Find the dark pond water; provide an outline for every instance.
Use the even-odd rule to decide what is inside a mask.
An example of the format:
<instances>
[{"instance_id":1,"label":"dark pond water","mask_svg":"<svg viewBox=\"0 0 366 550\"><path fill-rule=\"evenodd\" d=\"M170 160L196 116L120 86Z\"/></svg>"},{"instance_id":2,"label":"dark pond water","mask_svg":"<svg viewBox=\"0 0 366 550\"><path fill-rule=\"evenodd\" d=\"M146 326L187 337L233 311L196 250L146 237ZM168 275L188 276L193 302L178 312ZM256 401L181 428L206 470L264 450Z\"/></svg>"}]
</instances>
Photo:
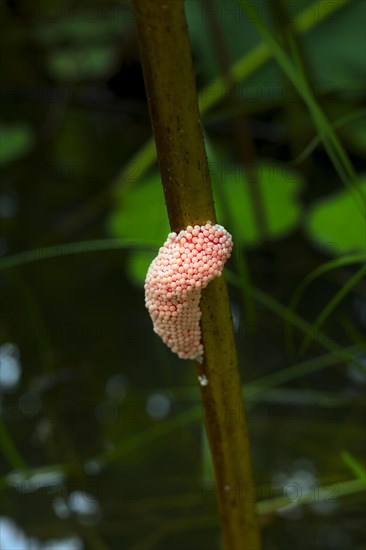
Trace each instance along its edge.
<instances>
[{"instance_id":1,"label":"dark pond water","mask_svg":"<svg viewBox=\"0 0 366 550\"><path fill-rule=\"evenodd\" d=\"M0 270L2 298L0 355L1 417L1 491L0 548L4 550L200 549L221 548L215 491L194 364L177 359L154 335L145 304L137 253L142 254L132 231L127 249L101 250L99 240L119 236L111 233L111 219L128 215L109 191L122 168L152 135L129 12L124 9L122 18L104 16L93 23L74 10L53 23L41 4L7 2L1 41L6 53L1 77L3 158L1 199L2 257L39 249L38 258L17 257L17 266ZM252 296L256 321L248 320L241 290L228 275L228 281L246 402L245 411L235 403L230 414L246 414L249 424L256 486L230 488L237 498L258 498L265 550L297 549L340 550L366 548L364 484L362 470L365 464L365 351L362 335L365 331L365 281L359 281L332 312L322 329L331 339L331 347L323 345L319 332L301 357L297 355L304 335L297 327L286 340L284 317L295 289L312 270L333 258L342 241L331 240L322 245L308 238L303 223L311 204L319 197L344 189L322 146L301 165L301 211L290 228L261 242L237 244L236 258L245 254L253 286L263 293ZM259 159L286 164L315 136L303 107L296 103L298 126L294 137L288 127L294 106L279 99L252 108L248 125ZM327 272L308 287L296 313L310 324L359 268L357 263ZM223 105L204 121L208 137L228 162L241 162L231 123ZM361 107L358 95L344 94L322 98L336 118ZM136 211L150 254L158 249L148 237L156 223L154 201ZM344 134L345 145L357 172L362 172L362 147ZM211 68L204 74L203 50L194 46L199 81L208 82ZM228 264L229 273L239 272L235 257ZM285 202L277 206L284 216L290 207ZM60 244L86 242L65 250ZM279 316L273 301L283 306Z\"/></svg>"}]
</instances>

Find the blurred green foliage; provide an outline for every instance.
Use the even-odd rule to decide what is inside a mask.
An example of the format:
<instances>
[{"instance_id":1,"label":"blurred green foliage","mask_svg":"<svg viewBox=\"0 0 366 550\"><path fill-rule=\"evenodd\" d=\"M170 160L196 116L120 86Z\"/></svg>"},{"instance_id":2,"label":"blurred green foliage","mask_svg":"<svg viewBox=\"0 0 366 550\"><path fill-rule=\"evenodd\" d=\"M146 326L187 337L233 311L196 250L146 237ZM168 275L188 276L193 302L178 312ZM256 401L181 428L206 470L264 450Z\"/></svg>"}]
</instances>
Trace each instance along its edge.
<instances>
[{"instance_id":1,"label":"blurred green foliage","mask_svg":"<svg viewBox=\"0 0 366 550\"><path fill-rule=\"evenodd\" d=\"M21 123L10 125L0 125L0 162L2 166L17 160L31 151L35 144L33 132L29 126Z\"/></svg>"},{"instance_id":2,"label":"blurred green foliage","mask_svg":"<svg viewBox=\"0 0 366 550\"><path fill-rule=\"evenodd\" d=\"M309 212L306 224L306 230L308 235L315 241L324 246L334 243L333 247L327 246L335 255L340 255L349 253L362 252L366 255L365 217L355 203L348 190L343 190L336 193L331 196L318 201L314 204ZM359 185L360 190L365 199L366 205L366 184L363 180Z\"/></svg>"},{"instance_id":3,"label":"blurred green foliage","mask_svg":"<svg viewBox=\"0 0 366 550\"><path fill-rule=\"evenodd\" d=\"M3 513L25 531L23 547L31 536L46 545L74 536L73 550L115 548L220 548L220 539L210 459L202 425L202 414L193 366L176 358L154 335L144 304L142 285L147 267L169 232L162 188L149 139L151 130L142 82L132 16L127 2L25 2L5 2L0 45L6 54L0 77L1 108L0 153L3 186L1 191L2 261L1 360L18 380L6 387L2 368L1 481ZM340 550L364 547L365 351L365 281L354 282L365 254L365 219L324 147L322 134L303 102L304 96L282 73L273 57L250 57L251 48L263 44L255 26L236 1L185 0L198 86L218 218L234 235L235 247L227 272L251 436L265 548ZM346 152L357 177L358 196L365 199L365 85L364 24L366 3L362 0L331 2L256 0L255 5L274 35L281 30L277 16L280 6L298 21L306 12L312 28L298 36L303 67L316 100ZM240 61L247 77L233 89L222 79L223 67L217 52L227 59L228 68ZM255 200L247 159L243 158L235 123L254 146ZM87 513L77 512L75 492L84 492L85 500L94 503ZM260 197L267 227L264 232L254 203ZM300 363L296 358L305 335L310 345ZM288 55L294 55L283 32L279 42ZM255 316L249 317L243 297L251 300ZM241 415L240 403L221 414ZM296 499L290 488L301 491ZM325 9L333 10L321 21Z\"/></svg>"}]
</instances>

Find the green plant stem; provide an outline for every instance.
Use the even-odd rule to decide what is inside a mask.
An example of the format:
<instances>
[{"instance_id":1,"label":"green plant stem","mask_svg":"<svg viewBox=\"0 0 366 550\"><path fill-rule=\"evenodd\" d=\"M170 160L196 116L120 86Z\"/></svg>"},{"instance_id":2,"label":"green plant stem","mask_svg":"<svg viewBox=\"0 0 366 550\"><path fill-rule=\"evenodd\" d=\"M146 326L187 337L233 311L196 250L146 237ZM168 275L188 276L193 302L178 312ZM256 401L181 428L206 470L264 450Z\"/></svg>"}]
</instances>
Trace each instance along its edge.
<instances>
[{"instance_id":1,"label":"green plant stem","mask_svg":"<svg viewBox=\"0 0 366 550\"><path fill-rule=\"evenodd\" d=\"M314 336L324 324L326 320L338 305L349 293L359 281L363 279L366 274L366 265L364 265L353 275L345 285L340 288L340 289L326 305L312 324L312 333L305 336L299 351L299 357L301 357L307 350L311 341Z\"/></svg>"},{"instance_id":2,"label":"green plant stem","mask_svg":"<svg viewBox=\"0 0 366 550\"><path fill-rule=\"evenodd\" d=\"M258 31L266 42L268 46L272 51L280 67L287 77L298 90L307 106L321 137L328 155L334 166L340 178L352 194L361 211L364 212L363 198L356 186L358 179L352 164L342 144L316 99L301 66L297 66L289 57L281 45L273 35L270 29L258 13L255 6L251 0L238 0L239 4L246 10L247 14L252 14L255 18L254 23Z\"/></svg>"},{"instance_id":3,"label":"green plant stem","mask_svg":"<svg viewBox=\"0 0 366 550\"><path fill-rule=\"evenodd\" d=\"M251 286L249 291L255 299L277 315L307 335L312 335L312 325L306 321L301 317L284 306L279 302L258 288ZM332 339L319 329L316 340L316 342L329 351L333 352L340 360L347 362L352 362L356 365L362 366L352 354L347 349L337 345ZM240 287L241 281L240 276L237 275L228 270L227 271L228 280L235 286Z\"/></svg>"},{"instance_id":4,"label":"green plant stem","mask_svg":"<svg viewBox=\"0 0 366 550\"><path fill-rule=\"evenodd\" d=\"M364 261L364 254L359 253L342 257L323 264L319 266L307 275L302 281L295 291L288 306L289 311L293 314L295 314L297 309L304 294L309 285L320 276L330 271L346 265L350 265L354 263L360 263ZM284 329L286 345L289 356L295 357L295 352L292 343L292 324L285 318L285 325Z\"/></svg>"},{"instance_id":5,"label":"green plant stem","mask_svg":"<svg viewBox=\"0 0 366 550\"><path fill-rule=\"evenodd\" d=\"M366 485L365 481L358 479L352 479L352 480L340 482L323 486L319 485L307 491L302 491L298 498L297 497L291 502L288 496L281 496L277 498L273 498L267 501L259 502L258 507L261 514L264 514L277 511L282 508L286 508L290 505L297 506L307 504L311 504L322 501L329 502L333 502L340 497L366 491Z\"/></svg>"},{"instance_id":6,"label":"green plant stem","mask_svg":"<svg viewBox=\"0 0 366 550\"><path fill-rule=\"evenodd\" d=\"M126 239L116 238L118 239L105 239L89 240L66 243L20 252L12 255L6 256L0 259L0 271L3 270L21 266L25 264L48 259L68 256L72 257L77 254L104 251L120 250L125 249L126 251L140 249L150 249L146 242L140 243L136 241L132 242Z\"/></svg>"},{"instance_id":7,"label":"green plant stem","mask_svg":"<svg viewBox=\"0 0 366 550\"><path fill-rule=\"evenodd\" d=\"M341 457L344 463L346 464L356 477L365 483L366 481L366 470L359 461L346 450L345 450L341 452Z\"/></svg>"},{"instance_id":8,"label":"green plant stem","mask_svg":"<svg viewBox=\"0 0 366 550\"><path fill-rule=\"evenodd\" d=\"M4 457L8 460L9 465L11 465L14 469L21 468L25 473L29 471L28 466L22 457L17 448L11 436L8 431L4 422L2 418L0 418L0 448L2 449Z\"/></svg>"},{"instance_id":9,"label":"green plant stem","mask_svg":"<svg viewBox=\"0 0 366 550\"><path fill-rule=\"evenodd\" d=\"M183 0L133 0L133 7L135 16L140 53L168 214L172 231L179 231L189 225L216 222L209 173L200 121L191 54L185 17ZM206 377L208 384L200 386L205 416L205 423L216 476L216 488L225 544L228 550L255 550L260 548L259 527L255 503L247 499L236 499L230 496L230 488L253 482L248 435L244 415L241 420L222 421L222 413L242 405L242 395L230 308L225 280L221 277L212 282L202 293L201 305L202 313L202 339L204 347L204 360L202 365L197 365L198 375Z\"/></svg>"},{"instance_id":10,"label":"green plant stem","mask_svg":"<svg viewBox=\"0 0 366 550\"><path fill-rule=\"evenodd\" d=\"M365 117L366 109L359 109L348 114L338 119L331 122L331 128L334 130L341 128L356 120L358 120ZM296 166L304 162L307 158L316 148L321 142L321 137L318 133L310 142L304 149L291 163Z\"/></svg>"}]
</instances>

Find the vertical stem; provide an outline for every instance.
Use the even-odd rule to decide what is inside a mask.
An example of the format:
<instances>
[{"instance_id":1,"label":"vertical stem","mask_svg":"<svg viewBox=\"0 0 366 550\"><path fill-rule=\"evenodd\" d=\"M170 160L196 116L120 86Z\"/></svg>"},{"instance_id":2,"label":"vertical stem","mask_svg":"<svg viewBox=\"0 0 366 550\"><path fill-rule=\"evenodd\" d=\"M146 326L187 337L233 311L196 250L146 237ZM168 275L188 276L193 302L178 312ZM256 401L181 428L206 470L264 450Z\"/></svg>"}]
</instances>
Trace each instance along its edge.
<instances>
[{"instance_id":1,"label":"vertical stem","mask_svg":"<svg viewBox=\"0 0 366 550\"><path fill-rule=\"evenodd\" d=\"M168 213L172 230L179 231L189 225L204 224L209 220L216 221L208 168L200 121L192 61L184 10L183 0L133 0L141 59ZM201 305L202 313L202 336L204 348L204 360L202 365L197 365L198 374L207 378L209 384L200 386L205 416L205 421L216 477L216 488L226 549L231 550L256 550L260 549L259 528L254 499L247 488L254 487L251 465L249 441L243 407L241 388L230 307L225 280L221 277L213 281L202 293Z\"/></svg>"}]
</instances>

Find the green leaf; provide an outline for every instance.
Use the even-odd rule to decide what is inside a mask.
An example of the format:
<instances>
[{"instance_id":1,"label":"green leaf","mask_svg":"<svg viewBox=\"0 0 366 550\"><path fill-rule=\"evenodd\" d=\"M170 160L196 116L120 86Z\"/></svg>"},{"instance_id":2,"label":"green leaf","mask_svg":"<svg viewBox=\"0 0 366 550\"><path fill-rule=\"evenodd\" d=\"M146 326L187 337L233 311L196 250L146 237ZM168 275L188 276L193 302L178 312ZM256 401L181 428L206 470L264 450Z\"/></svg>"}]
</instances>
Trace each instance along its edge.
<instances>
[{"instance_id":1,"label":"green leaf","mask_svg":"<svg viewBox=\"0 0 366 550\"><path fill-rule=\"evenodd\" d=\"M140 284L144 281L149 264L156 255L160 246L164 243L170 230L164 201L164 197L159 173L155 173L127 193L120 200L108 223L109 232L112 236L127 239L133 243L139 243L156 247L155 253L149 254L138 250L132 255L128 264L128 272L132 280ZM243 169L235 165L225 164L216 164L226 169L219 172L210 165L213 178L218 219L232 230L236 241L244 243L258 243L260 239L253 212L250 193ZM265 238L278 238L294 228L299 220L301 209L296 197L302 183L299 173L285 166L264 163L258 166L258 183L261 188L269 233ZM145 212L149 213L147 226Z\"/></svg>"},{"instance_id":2,"label":"green leaf","mask_svg":"<svg viewBox=\"0 0 366 550\"><path fill-rule=\"evenodd\" d=\"M363 119L354 120L351 124L349 124L340 132L349 143L355 150L361 154L366 154L366 125L364 117Z\"/></svg>"},{"instance_id":3,"label":"green leaf","mask_svg":"<svg viewBox=\"0 0 366 550\"><path fill-rule=\"evenodd\" d=\"M342 451L341 456L344 462L350 469L356 477L365 482L366 482L366 470L360 462L350 453L346 450Z\"/></svg>"},{"instance_id":4,"label":"green leaf","mask_svg":"<svg viewBox=\"0 0 366 550\"><path fill-rule=\"evenodd\" d=\"M127 267L127 274L131 281L139 286L144 284L147 272L150 265L153 260L158 254L158 250L154 251L156 252L137 251L131 253L128 260Z\"/></svg>"},{"instance_id":5,"label":"green leaf","mask_svg":"<svg viewBox=\"0 0 366 550\"><path fill-rule=\"evenodd\" d=\"M0 164L7 164L27 154L34 146L34 136L30 127L24 124L16 124L7 126L3 125L0 126Z\"/></svg>"},{"instance_id":6,"label":"green leaf","mask_svg":"<svg viewBox=\"0 0 366 550\"><path fill-rule=\"evenodd\" d=\"M105 76L109 74L115 58L113 47L109 46L101 46L78 48L74 48L69 50L61 49L57 49L50 52L48 58L47 62L49 70L53 77L61 80L66 79L70 82L77 82L82 81L87 78L95 78Z\"/></svg>"},{"instance_id":7,"label":"green leaf","mask_svg":"<svg viewBox=\"0 0 366 550\"><path fill-rule=\"evenodd\" d=\"M126 238L133 242L151 245L156 245L160 247L165 241L170 230L169 223L166 211L163 191L159 174L155 173L146 179L139 185L131 189L126 195L122 197L116 208L110 217L108 225L108 229L113 236Z\"/></svg>"},{"instance_id":8,"label":"green leaf","mask_svg":"<svg viewBox=\"0 0 366 550\"><path fill-rule=\"evenodd\" d=\"M269 234L264 238L269 239L280 238L295 228L299 221L302 207L297 198L303 182L300 174L284 165L265 163L260 163L257 168L257 184L259 188ZM215 200L219 220L225 220L225 224L233 230L235 240L244 243L259 244L261 240L260 234L255 216L255 210L245 171L241 166L225 164L225 169L220 171L219 177L212 171Z\"/></svg>"},{"instance_id":9,"label":"green leaf","mask_svg":"<svg viewBox=\"0 0 366 550\"><path fill-rule=\"evenodd\" d=\"M347 253L366 252L366 222L362 213L355 203L353 197L347 189L336 193L329 197L321 199L312 206L305 223L306 232L311 240L326 248L331 254L336 256ZM366 180L359 182L358 187L363 196L366 204Z\"/></svg>"},{"instance_id":10,"label":"green leaf","mask_svg":"<svg viewBox=\"0 0 366 550\"><path fill-rule=\"evenodd\" d=\"M164 196L159 173L155 173L146 179L139 185L134 187L120 199L108 222L108 229L111 235L127 239L132 243L150 245L154 248L151 252L141 251L135 251L130 255L127 266L127 272L133 282L143 285L147 270L151 262L158 252L159 248L165 241L170 230L168 218L166 211Z\"/></svg>"}]
</instances>

